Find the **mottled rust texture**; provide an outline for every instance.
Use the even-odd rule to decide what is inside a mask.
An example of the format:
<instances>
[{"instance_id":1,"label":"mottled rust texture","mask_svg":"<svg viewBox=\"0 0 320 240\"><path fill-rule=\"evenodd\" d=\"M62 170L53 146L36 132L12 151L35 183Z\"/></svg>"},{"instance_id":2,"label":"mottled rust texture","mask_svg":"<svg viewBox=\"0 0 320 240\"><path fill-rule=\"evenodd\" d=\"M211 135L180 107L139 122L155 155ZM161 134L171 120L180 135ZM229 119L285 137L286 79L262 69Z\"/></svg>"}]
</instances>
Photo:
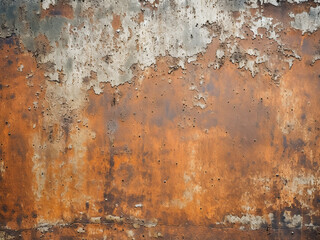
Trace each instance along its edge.
<instances>
[{"instance_id":1,"label":"mottled rust texture","mask_svg":"<svg viewBox=\"0 0 320 240\"><path fill-rule=\"evenodd\" d=\"M320 5L315 1L208 1L213 9L204 7L201 14L193 1L182 6L179 1L120 1L104 5L98 1L52 1L1 1L0 6L0 145L0 239L257 239L320 239L320 60ZM178 23L164 22L163 15L171 10ZM188 13L186 26L181 30L179 26L184 20L183 10ZM167 46L176 35L177 45ZM172 24L172 33L164 28Z\"/></svg>"}]
</instances>

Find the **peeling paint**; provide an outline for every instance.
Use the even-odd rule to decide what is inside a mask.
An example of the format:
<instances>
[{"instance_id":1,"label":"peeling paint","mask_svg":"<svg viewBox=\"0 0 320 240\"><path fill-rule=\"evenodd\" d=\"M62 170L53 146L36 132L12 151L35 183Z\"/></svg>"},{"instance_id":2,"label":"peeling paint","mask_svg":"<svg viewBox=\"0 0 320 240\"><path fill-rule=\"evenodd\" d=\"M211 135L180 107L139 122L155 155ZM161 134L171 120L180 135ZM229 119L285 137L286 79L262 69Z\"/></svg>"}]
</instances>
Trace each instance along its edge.
<instances>
[{"instance_id":1,"label":"peeling paint","mask_svg":"<svg viewBox=\"0 0 320 240\"><path fill-rule=\"evenodd\" d=\"M295 14L290 14L290 17L295 19L291 22L291 26L296 29L298 29L302 31L302 34L309 32L311 33L317 30L320 26L320 6L314 7L316 8L311 7L309 12L304 12L299 14L293 15Z\"/></svg>"}]
</instances>

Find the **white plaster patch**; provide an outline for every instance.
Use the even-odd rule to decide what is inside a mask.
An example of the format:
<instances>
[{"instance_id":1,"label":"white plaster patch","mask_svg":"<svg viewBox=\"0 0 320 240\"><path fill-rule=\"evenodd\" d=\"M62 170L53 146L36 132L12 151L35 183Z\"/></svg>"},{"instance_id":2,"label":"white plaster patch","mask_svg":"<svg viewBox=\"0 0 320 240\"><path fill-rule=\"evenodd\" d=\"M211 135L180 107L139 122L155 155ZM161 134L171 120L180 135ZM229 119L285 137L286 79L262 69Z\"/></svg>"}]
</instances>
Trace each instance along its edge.
<instances>
[{"instance_id":1,"label":"white plaster patch","mask_svg":"<svg viewBox=\"0 0 320 240\"><path fill-rule=\"evenodd\" d=\"M291 216L291 212L289 211L285 211L283 217L284 215L284 222L286 223L287 227L292 228L301 227L302 219L303 218L299 215L295 215Z\"/></svg>"},{"instance_id":2,"label":"white plaster patch","mask_svg":"<svg viewBox=\"0 0 320 240\"><path fill-rule=\"evenodd\" d=\"M3 174L5 171L5 166L3 161L1 161L0 164L0 175L3 176Z\"/></svg>"},{"instance_id":3,"label":"white plaster patch","mask_svg":"<svg viewBox=\"0 0 320 240\"><path fill-rule=\"evenodd\" d=\"M244 225L250 225L250 229L252 230L256 230L261 228L262 225L267 223L266 219L262 216L256 216L249 214L247 214L240 217L238 216L229 215L225 216L224 223L228 222L229 223L236 223Z\"/></svg>"},{"instance_id":4,"label":"white plaster patch","mask_svg":"<svg viewBox=\"0 0 320 240\"><path fill-rule=\"evenodd\" d=\"M218 49L216 53L217 58L219 58L219 59L223 57L225 56L223 55L225 55L223 50L222 49Z\"/></svg>"},{"instance_id":5,"label":"white plaster patch","mask_svg":"<svg viewBox=\"0 0 320 240\"><path fill-rule=\"evenodd\" d=\"M42 3L42 7L43 9L47 9L51 6L49 5L55 5L56 4L56 0L43 0Z\"/></svg>"},{"instance_id":6,"label":"white plaster patch","mask_svg":"<svg viewBox=\"0 0 320 240\"><path fill-rule=\"evenodd\" d=\"M291 26L296 29L301 30L303 34L307 32L313 33L314 32L320 27L320 6L316 6L318 7L311 7L309 13L305 12L294 15L294 14L289 15L293 18L294 18L294 21L291 22Z\"/></svg>"},{"instance_id":7,"label":"white plaster patch","mask_svg":"<svg viewBox=\"0 0 320 240\"><path fill-rule=\"evenodd\" d=\"M17 70L21 72L23 71L24 65L21 64L18 68Z\"/></svg>"}]
</instances>

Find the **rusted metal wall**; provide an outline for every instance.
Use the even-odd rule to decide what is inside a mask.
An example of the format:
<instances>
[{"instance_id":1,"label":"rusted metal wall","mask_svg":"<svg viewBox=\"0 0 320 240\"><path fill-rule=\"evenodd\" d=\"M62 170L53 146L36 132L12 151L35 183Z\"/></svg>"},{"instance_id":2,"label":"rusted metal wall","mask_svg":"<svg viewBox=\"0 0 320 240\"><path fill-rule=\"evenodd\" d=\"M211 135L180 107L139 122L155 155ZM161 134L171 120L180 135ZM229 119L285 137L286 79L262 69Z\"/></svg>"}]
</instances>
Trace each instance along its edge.
<instances>
[{"instance_id":1,"label":"rusted metal wall","mask_svg":"<svg viewBox=\"0 0 320 240\"><path fill-rule=\"evenodd\" d=\"M0 239L293 239L320 239L320 153L319 148L320 110L320 1L292 0L283 1L229 0L148 0L62 1L58 0L28 1L1 0L0 5L0 133Z\"/></svg>"}]
</instances>

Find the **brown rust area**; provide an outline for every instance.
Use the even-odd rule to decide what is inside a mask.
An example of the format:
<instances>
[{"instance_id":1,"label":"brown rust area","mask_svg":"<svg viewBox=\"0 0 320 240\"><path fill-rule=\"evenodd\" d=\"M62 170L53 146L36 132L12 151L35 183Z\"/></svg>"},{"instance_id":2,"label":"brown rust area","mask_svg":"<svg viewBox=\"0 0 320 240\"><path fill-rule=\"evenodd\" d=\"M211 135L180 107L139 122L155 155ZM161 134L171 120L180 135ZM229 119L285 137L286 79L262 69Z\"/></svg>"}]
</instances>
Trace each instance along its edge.
<instances>
[{"instance_id":1,"label":"brown rust area","mask_svg":"<svg viewBox=\"0 0 320 240\"><path fill-rule=\"evenodd\" d=\"M113 87L108 83L100 83L103 93L96 95L92 89L85 91L84 99L76 98L69 100L63 91L66 87L62 71L58 82L47 81L44 74L51 66L37 64L37 59L53 51L45 35L39 35L35 40L37 50L34 55L25 51L17 37L0 39L0 69L1 73L0 92L1 105L0 126L1 137L0 144L0 238L47 239L151 239L155 238L172 239L318 239L320 220L319 159L320 103L320 61L311 64L314 52L318 51L319 33L301 36L301 32L288 30L281 36L288 49L295 49L302 59L296 59L290 71L287 62L283 62L284 54L294 54L279 48L269 39L258 39L238 40L238 48L256 48L265 53L279 56L266 64L259 64L260 73L253 78L249 70L240 69L227 58L217 59L216 51L228 47L214 38L204 54L198 54L196 61L185 64L184 70L177 66L179 59L166 56L157 58L156 63L142 70L137 64L131 67L134 76L132 82ZM275 84L269 66L276 66L284 72L280 81ZM97 72L91 71L89 76L83 76L83 89L87 88L91 82L97 79ZM115 31L121 28L121 17L113 14L112 26ZM281 14L266 8L266 13L281 18ZM221 67L215 70L211 64L215 61L220 61ZM239 54L238 58L254 58L247 54ZM73 107L74 102L81 102L80 108ZM110 57L106 56L104 60L109 63Z\"/></svg>"},{"instance_id":2,"label":"brown rust area","mask_svg":"<svg viewBox=\"0 0 320 240\"><path fill-rule=\"evenodd\" d=\"M118 29L119 31L121 27L121 16L114 14L113 15L113 19L111 23L112 27L115 33Z\"/></svg>"},{"instance_id":3,"label":"brown rust area","mask_svg":"<svg viewBox=\"0 0 320 240\"><path fill-rule=\"evenodd\" d=\"M101 157L90 156L95 162L106 154L109 160L106 181L106 195L109 191L113 199L107 203L107 210L112 210L113 214L119 215L140 201L145 204L138 216L142 218L154 217L167 225L180 225L186 221L192 225L207 225L218 222L230 213L241 216L243 205L254 202L257 207L251 214L257 215L280 214L278 207L300 212L299 201L293 192L280 191L287 185L284 180L300 174L301 167L306 173L313 174L312 166L318 167L317 159L310 158L306 152L316 151L315 145L303 143L301 134L308 129L312 142L318 144L317 111L303 111L307 106L306 100L299 101L299 96L307 95L312 102L317 102L319 98L312 88L304 83L296 84L300 87L292 90L297 103L293 106L283 104L283 97L280 89L271 84L269 79L263 77L252 79L248 73L236 69L234 65L227 63L218 71L213 71L204 66L191 64L187 66L188 72L184 75L180 69L169 75L167 71L168 67L166 59L160 59L157 64L157 71L151 68L142 73L144 77L143 84L123 86L118 89L121 97L118 102L106 88L102 98L91 93L88 110L89 126L99 129L96 136L96 141L88 146L89 152L100 153ZM288 115L311 120L304 126L286 135L277 127L279 115L284 116ZM304 73L304 78L316 79L317 73L310 71L311 67L300 63L285 79L282 88L292 89L292 82L300 81L297 73ZM204 110L195 106L194 97L199 93L210 93ZM265 191L259 183L259 177L270 179L270 191ZM204 85L200 86L199 79L193 77L204 75ZM157 213L148 211L157 205ZM196 86L198 91L191 91L189 86ZM266 209L265 198L271 203ZM287 158L293 160L281 164ZM138 198L134 203L128 200ZM227 198L230 204L225 204ZM110 137L105 137L106 132Z\"/></svg>"},{"instance_id":4,"label":"brown rust area","mask_svg":"<svg viewBox=\"0 0 320 240\"><path fill-rule=\"evenodd\" d=\"M142 23L144 20L144 14L142 10L139 14L139 16L137 20L138 23Z\"/></svg>"},{"instance_id":5,"label":"brown rust area","mask_svg":"<svg viewBox=\"0 0 320 240\"><path fill-rule=\"evenodd\" d=\"M50 4L49 8L41 11L41 19L45 18L46 17L56 17L56 16L72 19L74 18L74 11L71 5L70 5L64 1L57 1L59 2L55 5Z\"/></svg>"},{"instance_id":6,"label":"brown rust area","mask_svg":"<svg viewBox=\"0 0 320 240\"><path fill-rule=\"evenodd\" d=\"M50 45L49 41L45 35L39 34L35 39L35 43L37 51L36 51L35 55L42 55L42 56L47 54L51 52L52 51L52 47Z\"/></svg>"},{"instance_id":7,"label":"brown rust area","mask_svg":"<svg viewBox=\"0 0 320 240\"><path fill-rule=\"evenodd\" d=\"M36 224L38 215L31 186L35 178L32 172L33 145L32 140L32 136L41 130L41 104L40 99L43 99L43 92L41 88L43 81L43 74L37 70L35 59L29 53L25 53L17 38L13 37L0 41L1 61L0 59L1 82L0 95L1 113L0 117L1 141L1 146L0 150L1 156L0 162L2 167L0 178L0 200L1 204L0 215L0 225L13 229L28 228Z\"/></svg>"}]
</instances>

